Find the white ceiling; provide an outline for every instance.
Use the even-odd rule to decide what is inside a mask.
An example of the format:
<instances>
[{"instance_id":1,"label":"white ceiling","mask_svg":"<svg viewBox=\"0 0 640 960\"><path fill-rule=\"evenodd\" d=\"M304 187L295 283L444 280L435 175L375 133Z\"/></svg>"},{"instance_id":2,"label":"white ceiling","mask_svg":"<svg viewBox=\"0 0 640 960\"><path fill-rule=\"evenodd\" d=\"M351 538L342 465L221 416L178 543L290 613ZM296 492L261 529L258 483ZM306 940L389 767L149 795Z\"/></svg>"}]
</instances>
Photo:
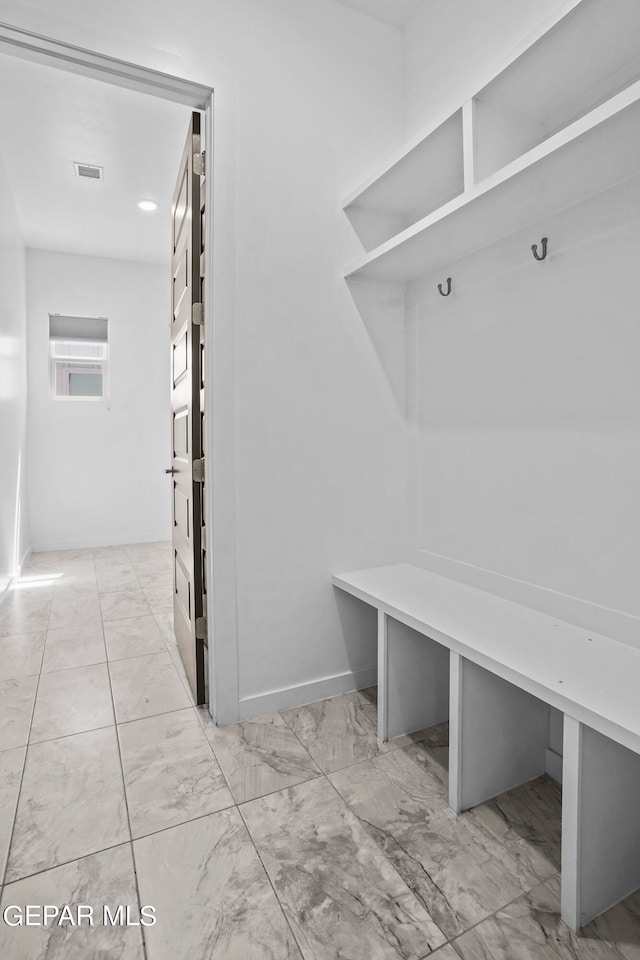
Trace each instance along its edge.
<instances>
[{"instance_id":1,"label":"white ceiling","mask_svg":"<svg viewBox=\"0 0 640 960\"><path fill-rule=\"evenodd\" d=\"M7 55L0 55L0 90L12 92L0 98L0 153L18 210L26 245L32 247L151 262L169 262L171 198L191 111L187 107ZM74 174L74 161L104 166L104 181L83 180ZM158 211L146 214L137 208L137 200L147 198L158 202Z\"/></svg>"},{"instance_id":2,"label":"white ceiling","mask_svg":"<svg viewBox=\"0 0 640 960\"><path fill-rule=\"evenodd\" d=\"M396 27L403 27L417 7L421 4L422 0L336 0L338 2Z\"/></svg>"}]
</instances>

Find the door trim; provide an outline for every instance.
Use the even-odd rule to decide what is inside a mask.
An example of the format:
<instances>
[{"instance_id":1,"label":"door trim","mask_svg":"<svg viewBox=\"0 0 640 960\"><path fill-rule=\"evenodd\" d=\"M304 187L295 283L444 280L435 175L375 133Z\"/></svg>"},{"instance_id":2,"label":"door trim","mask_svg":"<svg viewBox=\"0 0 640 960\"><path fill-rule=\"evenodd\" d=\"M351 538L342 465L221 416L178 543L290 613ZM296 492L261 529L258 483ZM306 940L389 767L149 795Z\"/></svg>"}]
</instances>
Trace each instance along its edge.
<instances>
[{"instance_id":1,"label":"door trim","mask_svg":"<svg viewBox=\"0 0 640 960\"><path fill-rule=\"evenodd\" d=\"M136 64L114 58L80 47L37 34L0 22L0 52L37 62L171 101L205 111L209 106L213 88Z\"/></svg>"},{"instance_id":2,"label":"door trim","mask_svg":"<svg viewBox=\"0 0 640 960\"><path fill-rule=\"evenodd\" d=\"M210 211L219 210L218 216L206 216L205 274L208 278L205 319L208 340L205 401L208 458L210 466L206 488L209 523L209 547L207 551L209 682L209 712L220 724L236 722L239 713L236 552L235 523L235 328L233 278L233 182L233 160L230 155L233 132L233 91L225 99L218 90L214 109L214 88L185 78L161 72L141 64L108 56L92 50L0 22L0 52L185 105L205 112L205 148L209 161L209 170L216 170L211 192ZM231 287L211 281L217 277L230 278ZM223 558L214 570L213 553Z\"/></svg>"}]
</instances>

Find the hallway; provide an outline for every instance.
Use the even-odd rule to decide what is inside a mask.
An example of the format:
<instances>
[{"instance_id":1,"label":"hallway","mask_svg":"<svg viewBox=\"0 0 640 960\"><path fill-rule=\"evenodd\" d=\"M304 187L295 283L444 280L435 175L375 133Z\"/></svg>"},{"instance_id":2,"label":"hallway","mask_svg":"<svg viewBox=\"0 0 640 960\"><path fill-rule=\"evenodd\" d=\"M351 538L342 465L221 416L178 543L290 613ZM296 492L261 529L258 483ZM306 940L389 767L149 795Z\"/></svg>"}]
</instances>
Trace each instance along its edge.
<instances>
[{"instance_id":1,"label":"hallway","mask_svg":"<svg viewBox=\"0 0 640 960\"><path fill-rule=\"evenodd\" d=\"M640 898L637 894L590 925L579 940L558 921L560 790L546 777L456 818L447 807L447 726L380 746L375 738L375 691L360 691L224 728L216 728L204 711L194 708L172 636L170 548L166 543L139 545L34 555L0 618L0 857L9 849L1 905L93 904L95 926L0 926L0 956L14 960L120 958L124 960L329 960L421 959L436 949L441 960L515 960L519 958L640 958ZM102 908L129 906L131 925L102 926ZM155 907L156 925L136 926L142 904Z\"/></svg>"}]
</instances>

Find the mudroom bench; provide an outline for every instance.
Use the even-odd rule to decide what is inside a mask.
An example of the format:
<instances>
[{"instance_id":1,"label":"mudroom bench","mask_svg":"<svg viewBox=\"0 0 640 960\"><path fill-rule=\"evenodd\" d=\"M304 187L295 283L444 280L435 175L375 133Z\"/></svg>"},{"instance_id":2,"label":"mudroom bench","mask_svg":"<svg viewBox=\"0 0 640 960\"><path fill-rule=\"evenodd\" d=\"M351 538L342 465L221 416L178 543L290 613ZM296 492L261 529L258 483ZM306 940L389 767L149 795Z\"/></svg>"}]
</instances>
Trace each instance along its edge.
<instances>
[{"instance_id":1,"label":"mudroom bench","mask_svg":"<svg viewBox=\"0 0 640 960\"><path fill-rule=\"evenodd\" d=\"M640 649L410 564L399 564L335 575L334 586L378 609L378 736L383 741L446 720L450 721L449 804L457 814L546 772L550 706L564 714L562 777L562 918L574 932L640 886Z\"/></svg>"}]
</instances>

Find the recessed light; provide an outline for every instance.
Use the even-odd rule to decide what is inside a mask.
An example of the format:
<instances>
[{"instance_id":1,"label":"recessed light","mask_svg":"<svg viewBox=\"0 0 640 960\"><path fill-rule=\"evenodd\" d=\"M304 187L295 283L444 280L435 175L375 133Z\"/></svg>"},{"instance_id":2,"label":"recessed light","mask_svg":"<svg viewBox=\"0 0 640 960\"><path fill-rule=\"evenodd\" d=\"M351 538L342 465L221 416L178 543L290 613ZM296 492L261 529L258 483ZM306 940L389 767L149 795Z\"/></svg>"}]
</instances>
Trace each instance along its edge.
<instances>
[{"instance_id":1,"label":"recessed light","mask_svg":"<svg viewBox=\"0 0 640 960\"><path fill-rule=\"evenodd\" d=\"M158 206L154 201L150 200L142 200L138 202L138 206L141 210L149 212L155 211Z\"/></svg>"}]
</instances>

